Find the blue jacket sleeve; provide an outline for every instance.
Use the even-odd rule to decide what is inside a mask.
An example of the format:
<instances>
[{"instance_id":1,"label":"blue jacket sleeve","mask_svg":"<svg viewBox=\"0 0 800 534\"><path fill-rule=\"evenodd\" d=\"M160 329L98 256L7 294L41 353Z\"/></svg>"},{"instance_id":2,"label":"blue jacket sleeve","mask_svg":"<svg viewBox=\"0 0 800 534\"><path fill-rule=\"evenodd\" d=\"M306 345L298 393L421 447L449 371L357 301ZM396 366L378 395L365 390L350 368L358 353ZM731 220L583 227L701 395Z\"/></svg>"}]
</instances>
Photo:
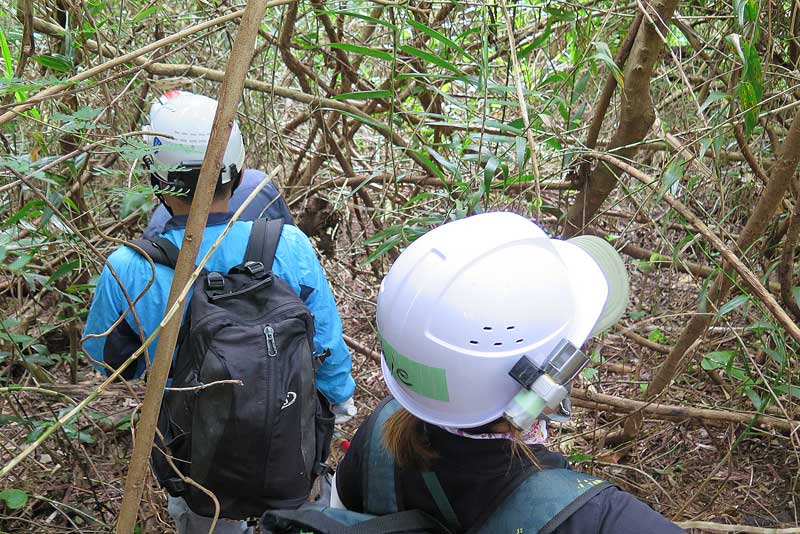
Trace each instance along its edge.
<instances>
[{"instance_id":1,"label":"blue jacket sleeve","mask_svg":"<svg viewBox=\"0 0 800 534\"><path fill-rule=\"evenodd\" d=\"M350 353L342 337L342 324L331 289L310 240L298 228L291 226L284 226L276 260L280 257L284 246L291 247L292 262L285 266L286 272L298 275L297 281L300 291L300 296L313 314L315 321L315 350L321 351L327 348L331 353L317 373L317 388L332 404L340 403L352 397L355 387L355 383L350 373L352 364Z\"/></svg>"},{"instance_id":2,"label":"blue jacket sleeve","mask_svg":"<svg viewBox=\"0 0 800 534\"><path fill-rule=\"evenodd\" d=\"M130 325L128 321L130 313L125 314L128 304L118 284L106 265L100 275L82 336L107 334L100 337L90 337L84 341L83 348L92 360L91 362L99 371L107 374L108 370L98 362L103 362L112 368L116 369L138 349L141 343L140 338ZM144 359L140 357L139 361L129 367L122 375L126 380L141 375L144 370ZM126 317L112 330L106 334L107 331L124 313Z\"/></svg>"}]
</instances>

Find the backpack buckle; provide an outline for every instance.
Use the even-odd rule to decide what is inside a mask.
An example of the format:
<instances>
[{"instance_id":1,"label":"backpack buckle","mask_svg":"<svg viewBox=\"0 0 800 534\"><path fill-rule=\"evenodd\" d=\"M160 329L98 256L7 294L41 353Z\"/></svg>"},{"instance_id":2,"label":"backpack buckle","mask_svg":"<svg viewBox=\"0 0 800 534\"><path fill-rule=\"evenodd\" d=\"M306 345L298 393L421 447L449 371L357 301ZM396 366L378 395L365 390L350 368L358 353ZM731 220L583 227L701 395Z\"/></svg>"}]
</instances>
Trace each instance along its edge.
<instances>
[{"instance_id":1,"label":"backpack buckle","mask_svg":"<svg viewBox=\"0 0 800 534\"><path fill-rule=\"evenodd\" d=\"M314 353L312 359L312 364L315 372L319 370L322 366L326 359L330 356L331 352L329 348L325 348L324 350Z\"/></svg>"},{"instance_id":2,"label":"backpack buckle","mask_svg":"<svg viewBox=\"0 0 800 534\"><path fill-rule=\"evenodd\" d=\"M207 289L212 290L220 290L224 289L224 278L222 274L218 272L209 272L206 277L206 285Z\"/></svg>"},{"instance_id":3,"label":"backpack buckle","mask_svg":"<svg viewBox=\"0 0 800 534\"><path fill-rule=\"evenodd\" d=\"M254 261L247 261L244 265L245 270L249 272L252 277L257 278L263 278L267 272L262 262Z\"/></svg>"}]
</instances>

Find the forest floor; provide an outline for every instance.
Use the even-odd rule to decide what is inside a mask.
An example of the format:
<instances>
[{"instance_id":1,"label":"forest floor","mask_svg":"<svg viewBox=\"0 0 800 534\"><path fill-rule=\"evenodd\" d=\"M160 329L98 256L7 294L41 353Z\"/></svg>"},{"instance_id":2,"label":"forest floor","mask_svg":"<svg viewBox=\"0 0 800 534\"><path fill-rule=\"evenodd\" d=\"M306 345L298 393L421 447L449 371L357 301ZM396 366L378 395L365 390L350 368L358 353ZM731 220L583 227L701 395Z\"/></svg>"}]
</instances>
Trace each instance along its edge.
<instances>
[{"instance_id":1,"label":"forest floor","mask_svg":"<svg viewBox=\"0 0 800 534\"><path fill-rule=\"evenodd\" d=\"M604 446L605 434L620 422L620 414L577 407L570 423L550 426L550 446L571 458L577 468L612 481L676 521L699 520L758 526L795 523L799 516L795 506L799 459L787 436L754 428L745 435L745 427L696 419L656 418L646 414L638 440L622 450ZM117 384L91 404L88 413L49 440L13 471L6 483L31 495L27 505L16 511L0 506L0 532L30 533L111 532L122 498L122 488L132 445L130 414L144 396L142 383L131 383L129 388ZM334 257L323 258L344 322L346 335L355 340L361 350L353 350L353 374L357 384L356 401L360 415L337 431L336 442L350 438L360 422L386 394L378 363L374 359L379 349L373 327L377 273L357 264L344 244L339 246ZM100 375L84 362L77 369L77 384L71 386L69 366L63 361L50 368L61 397L26 391L0 399L3 404L0 425L0 464L5 464L60 410L77 402L102 381ZM586 349L595 355L595 372L582 377L580 386L624 398L639 398L644 383L664 355L639 345L617 330ZM663 342L677 335L684 322L682 312L695 306L686 275L666 270L644 271L632 268L632 311L647 311L648 317L659 316L658 335L649 338ZM731 400L696 364L671 386L669 402L697 406L747 406L735 392ZM149 477L140 513L141 532L174 532L166 511L166 496ZM6 368L14 383L36 386L22 367ZM653 326L627 318L623 322L625 328L654 332ZM334 447L334 465L342 453L339 444ZM51 344L66 344L66 339L51 339ZM48 321L45 312L39 321Z\"/></svg>"}]
</instances>

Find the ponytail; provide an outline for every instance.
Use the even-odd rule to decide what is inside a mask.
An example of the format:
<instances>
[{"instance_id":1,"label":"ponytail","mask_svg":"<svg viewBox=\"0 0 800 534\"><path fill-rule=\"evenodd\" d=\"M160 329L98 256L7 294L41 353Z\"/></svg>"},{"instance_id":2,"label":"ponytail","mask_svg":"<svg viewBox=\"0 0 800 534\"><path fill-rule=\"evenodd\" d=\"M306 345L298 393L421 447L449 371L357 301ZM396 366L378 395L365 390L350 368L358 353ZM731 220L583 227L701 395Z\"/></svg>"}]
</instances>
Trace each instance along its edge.
<instances>
[{"instance_id":1,"label":"ponytail","mask_svg":"<svg viewBox=\"0 0 800 534\"><path fill-rule=\"evenodd\" d=\"M398 465L405 468L412 468L422 471L428 471L437 457L436 452L432 449L425 430L425 423L403 408L401 408L389 417L383 427L382 437L383 445L394 458Z\"/></svg>"}]
</instances>

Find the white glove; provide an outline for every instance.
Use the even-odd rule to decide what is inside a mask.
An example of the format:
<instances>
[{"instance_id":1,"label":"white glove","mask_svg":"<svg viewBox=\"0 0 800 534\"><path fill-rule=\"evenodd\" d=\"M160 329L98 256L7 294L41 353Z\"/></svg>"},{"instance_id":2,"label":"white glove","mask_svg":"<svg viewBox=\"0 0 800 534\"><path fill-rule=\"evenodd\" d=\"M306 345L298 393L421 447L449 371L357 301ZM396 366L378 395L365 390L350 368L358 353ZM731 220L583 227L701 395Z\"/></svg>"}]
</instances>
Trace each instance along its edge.
<instances>
[{"instance_id":1,"label":"white glove","mask_svg":"<svg viewBox=\"0 0 800 534\"><path fill-rule=\"evenodd\" d=\"M335 424L341 424L348 421L358 413L352 397L341 403L334 404L330 407L335 417Z\"/></svg>"}]
</instances>

